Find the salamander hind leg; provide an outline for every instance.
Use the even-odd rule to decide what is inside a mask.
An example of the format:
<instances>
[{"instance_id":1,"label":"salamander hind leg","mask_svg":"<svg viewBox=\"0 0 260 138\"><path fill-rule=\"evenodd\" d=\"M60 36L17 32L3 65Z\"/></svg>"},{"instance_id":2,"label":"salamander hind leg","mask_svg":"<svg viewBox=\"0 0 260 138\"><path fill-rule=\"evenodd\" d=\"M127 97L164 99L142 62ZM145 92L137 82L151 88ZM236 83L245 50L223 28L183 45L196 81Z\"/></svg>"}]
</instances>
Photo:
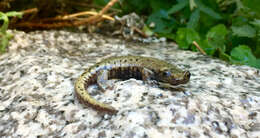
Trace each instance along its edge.
<instances>
[{"instance_id":1,"label":"salamander hind leg","mask_svg":"<svg viewBox=\"0 0 260 138\"><path fill-rule=\"evenodd\" d=\"M100 70L97 74L97 83L98 87L104 92L106 89L112 89L113 87L113 83L114 85L113 81L108 80L108 72L109 74L108 70Z\"/></svg>"}]
</instances>

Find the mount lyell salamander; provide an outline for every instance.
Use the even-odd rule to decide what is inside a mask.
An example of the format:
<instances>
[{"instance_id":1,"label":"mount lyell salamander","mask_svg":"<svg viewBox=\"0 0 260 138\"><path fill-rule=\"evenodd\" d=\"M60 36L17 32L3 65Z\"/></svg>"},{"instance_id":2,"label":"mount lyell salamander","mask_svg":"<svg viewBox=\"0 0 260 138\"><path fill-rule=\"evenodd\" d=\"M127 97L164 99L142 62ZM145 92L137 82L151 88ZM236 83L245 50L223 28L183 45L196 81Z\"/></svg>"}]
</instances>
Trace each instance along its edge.
<instances>
[{"instance_id":1,"label":"mount lyell salamander","mask_svg":"<svg viewBox=\"0 0 260 138\"><path fill-rule=\"evenodd\" d=\"M105 59L86 69L84 73L76 80L75 87L75 92L77 97L81 103L92 106L94 108L102 111L106 111L111 113L115 113L118 111L114 107L100 102L91 97L87 90L88 86L95 84L97 84L99 88L103 91L111 86L107 80L113 79L117 79L126 80L132 78L142 80L146 83L153 84L155 83L163 86L184 84L188 82L190 78L190 71L183 71L174 65L158 59L149 57L135 56L120 56L118 57L112 57Z\"/></svg>"}]
</instances>

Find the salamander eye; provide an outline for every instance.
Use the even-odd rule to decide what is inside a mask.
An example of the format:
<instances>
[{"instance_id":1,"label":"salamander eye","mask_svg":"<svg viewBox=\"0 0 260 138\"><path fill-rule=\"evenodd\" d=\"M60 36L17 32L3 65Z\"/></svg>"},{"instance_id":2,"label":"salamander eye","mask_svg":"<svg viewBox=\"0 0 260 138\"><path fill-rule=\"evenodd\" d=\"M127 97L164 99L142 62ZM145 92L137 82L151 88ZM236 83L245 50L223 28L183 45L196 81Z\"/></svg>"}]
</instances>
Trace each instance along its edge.
<instances>
[{"instance_id":1,"label":"salamander eye","mask_svg":"<svg viewBox=\"0 0 260 138\"><path fill-rule=\"evenodd\" d=\"M162 73L164 74L163 75L167 77L171 76L171 72L170 71L166 71Z\"/></svg>"},{"instance_id":2,"label":"salamander eye","mask_svg":"<svg viewBox=\"0 0 260 138\"><path fill-rule=\"evenodd\" d=\"M189 71L186 71L185 74L185 78L190 78L191 75Z\"/></svg>"}]
</instances>

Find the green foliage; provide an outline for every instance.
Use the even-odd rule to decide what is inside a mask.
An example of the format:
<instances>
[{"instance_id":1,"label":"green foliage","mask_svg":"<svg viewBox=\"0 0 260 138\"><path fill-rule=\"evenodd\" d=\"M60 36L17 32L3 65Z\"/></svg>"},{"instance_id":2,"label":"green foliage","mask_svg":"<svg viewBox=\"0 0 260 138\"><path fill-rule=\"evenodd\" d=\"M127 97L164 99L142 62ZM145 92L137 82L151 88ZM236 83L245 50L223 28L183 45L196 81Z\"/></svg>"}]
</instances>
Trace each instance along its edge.
<instances>
[{"instance_id":1,"label":"green foliage","mask_svg":"<svg viewBox=\"0 0 260 138\"><path fill-rule=\"evenodd\" d=\"M260 13L260 7L259 9L260 1L258 0L242 0L243 3L246 7L251 8L249 9L259 14ZM259 17L260 15L257 16Z\"/></svg>"},{"instance_id":2,"label":"green foliage","mask_svg":"<svg viewBox=\"0 0 260 138\"><path fill-rule=\"evenodd\" d=\"M243 25L241 26L232 26L231 28L234 36L243 37L247 37L252 38L256 36L256 31L252 26L248 25Z\"/></svg>"},{"instance_id":3,"label":"green foliage","mask_svg":"<svg viewBox=\"0 0 260 138\"><path fill-rule=\"evenodd\" d=\"M12 34L11 34L7 32L9 21L8 17L13 17L17 16L18 17L22 17L22 13L13 11L11 11L6 13L0 12L0 22L2 19L3 23L2 26L0 28L0 53L6 52L5 51L5 50L7 46L9 41L12 37Z\"/></svg>"},{"instance_id":4,"label":"green foliage","mask_svg":"<svg viewBox=\"0 0 260 138\"><path fill-rule=\"evenodd\" d=\"M187 24L187 27L190 28L196 28L198 26L200 15L200 11L201 10L197 9L193 12L192 13Z\"/></svg>"},{"instance_id":5,"label":"green foliage","mask_svg":"<svg viewBox=\"0 0 260 138\"><path fill-rule=\"evenodd\" d=\"M168 13L164 10L160 10L156 12L155 12L149 16L149 17L147 21L148 24L153 24L155 25L151 25L154 32L159 33L171 33L174 28L177 28L175 27L176 25L176 21L168 15Z\"/></svg>"},{"instance_id":6,"label":"green foliage","mask_svg":"<svg viewBox=\"0 0 260 138\"><path fill-rule=\"evenodd\" d=\"M233 49L232 48L231 55L231 61L234 63L240 64L244 64L259 68L260 68L260 64L258 63L256 62L258 62L256 58L253 54L250 48L246 45L239 45L239 46Z\"/></svg>"},{"instance_id":7,"label":"green foliage","mask_svg":"<svg viewBox=\"0 0 260 138\"><path fill-rule=\"evenodd\" d=\"M250 23L252 24L259 29L260 29L260 19L256 19Z\"/></svg>"},{"instance_id":8,"label":"green foliage","mask_svg":"<svg viewBox=\"0 0 260 138\"><path fill-rule=\"evenodd\" d=\"M197 6L200 11L205 13L206 14L207 14L212 17L216 19L221 19L222 18L220 14L216 12L211 8L202 3L200 0L193 0L195 1L194 5L196 5L195 8Z\"/></svg>"},{"instance_id":9,"label":"green foliage","mask_svg":"<svg viewBox=\"0 0 260 138\"><path fill-rule=\"evenodd\" d=\"M220 25L217 25L211 28L208 32L206 36L207 41L210 46L211 47L216 50L218 49L219 51L224 52L225 52L226 48L225 44L225 40L227 33L228 33L226 27L222 24L218 24Z\"/></svg>"},{"instance_id":10,"label":"green foliage","mask_svg":"<svg viewBox=\"0 0 260 138\"><path fill-rule=\"evenodd\" d=\"M191 45L193 41L199 41L200 39L200 37L198 33L192 29L190 28L179 28L177 32L176 42L178 43L180 48L184 49L188 49Z\"/></svg>"},{"instance_id":11,"label":"green foliage","mask_svg":"<svg viewBox=\"0 0 260 138\"><path fill-rule=\"evenodd\" d=\"M147 20L147 24L143 30L151 35L154 34L176 41L180 48L194 51L198 50L192 45L193 41L196 41L203 50L209 55L237 64L243 64L255 67L260 69L260 7L259 9L260 1L258 0L206 0L208 1L200 0L160 0L162 1L154 0L121 0L121 9L123 9L124 13L135 12L148 16Z\"/></svg>"},{"instance_id":12,"label":"green foliage","mask_svg":"<svg viewBox=\"0 0 260 138\"><path fill-rule=\"evenodd\" d=\"M176 4L172 6L173 7L168 10L168 14L173 14L181 10L185 7L188 6L189 2L188 0L182 0L184 1L180 1Z\"/></svg>"}]
</instances>

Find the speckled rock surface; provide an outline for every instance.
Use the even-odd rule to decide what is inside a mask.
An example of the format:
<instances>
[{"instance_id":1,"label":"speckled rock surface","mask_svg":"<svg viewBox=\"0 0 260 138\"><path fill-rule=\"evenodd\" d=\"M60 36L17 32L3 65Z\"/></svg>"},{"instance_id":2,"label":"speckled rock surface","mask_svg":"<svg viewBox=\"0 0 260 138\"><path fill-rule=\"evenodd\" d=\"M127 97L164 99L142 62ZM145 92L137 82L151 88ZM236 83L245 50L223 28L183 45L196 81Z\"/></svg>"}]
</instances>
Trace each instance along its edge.
<instances>
[{"instance_id":1,"label":"speckled rock surface","mask_svg":"<svg viewBox=\"0 0 260 138\"><path fill-rule=\"evenodd\" d=\"M192 52L177 50L175 45L164 43L143 44L131 43L122 40L100 36L95 34L75 33L63 31L49 31L25 33L16 31L12 31L15 35L10 44L9 52L0 56L0 137L98 137L149 138L207 137L229 137L236 138L243 137L256 138L260 136L260 75L259 70L250 67L233 65ZM79 103L74 94L74 81L87 67L102 59L110 56L127 54L157 57L177 65L183 69L188 70L192 73L191 80L187 85L182 86L186 92L179 92L152 87L139 80L132 79L115 83L114 89L108 90L104 93L92 93L93 97L114 107L120 111L114 115L108 115L85 106Z\"/></svg>"}]
</instances>

